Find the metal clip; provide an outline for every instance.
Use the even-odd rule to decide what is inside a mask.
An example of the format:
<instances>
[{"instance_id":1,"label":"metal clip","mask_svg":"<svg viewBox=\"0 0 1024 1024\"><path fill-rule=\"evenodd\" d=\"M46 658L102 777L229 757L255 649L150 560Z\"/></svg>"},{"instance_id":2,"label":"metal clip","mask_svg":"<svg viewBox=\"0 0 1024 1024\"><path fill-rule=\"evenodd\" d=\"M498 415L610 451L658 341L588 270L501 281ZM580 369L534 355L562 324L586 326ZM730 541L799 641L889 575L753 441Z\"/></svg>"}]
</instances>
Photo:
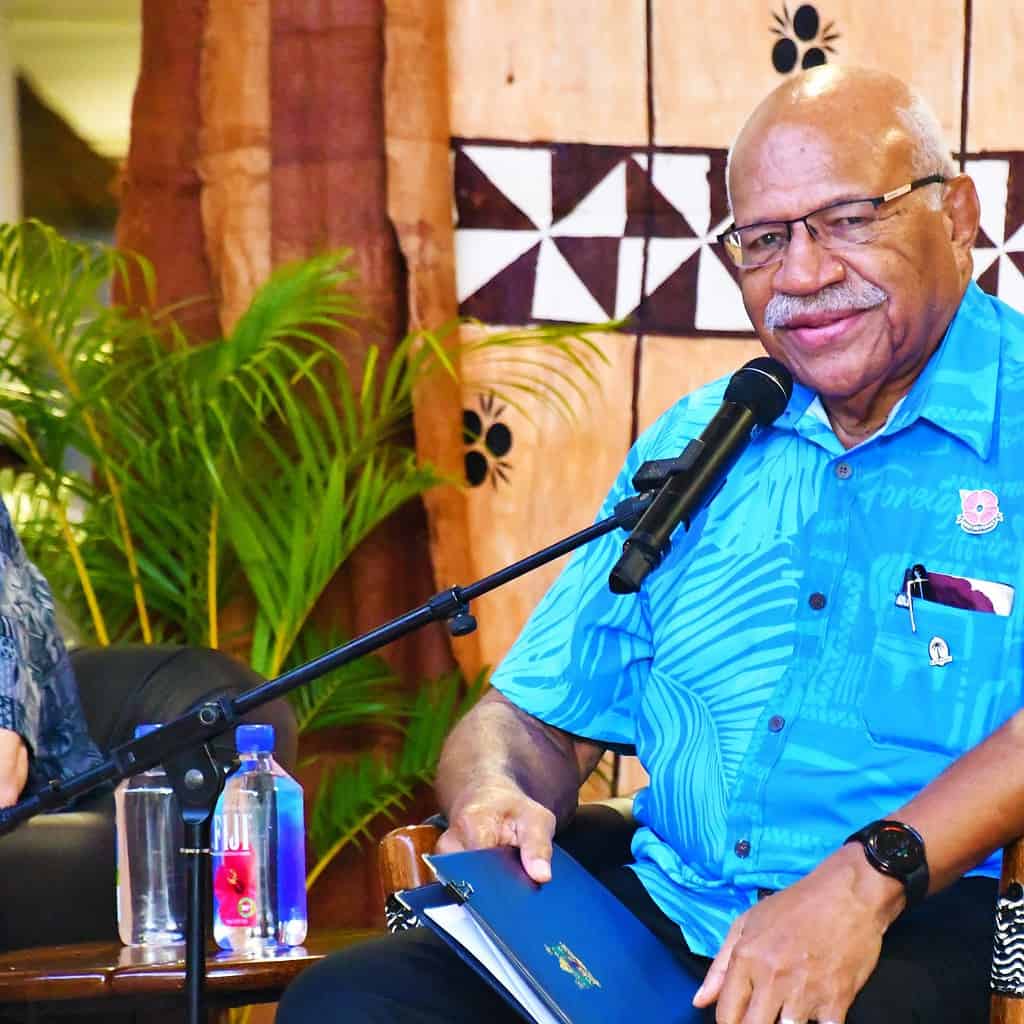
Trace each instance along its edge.
<instances>
[{"instance_id":1,"label":"metal clip","mask_svg":"<svg viewBox=\"0 0 1024 1024\"><path fill-rule=\"evenodd\" d=\"M897 606L908 609L911 629L915 634L917 630L913 604L914 596L914 587L917 587L917 596L923 599L925 586L929 583L926 571L922 564L916 564L904 572L904 590L897 594L895 602Z\"/></svg>"},{"instance_id":2,"label":"metal clip","mask_svg":"<svg viewBox=\"0 0 1024 1024\"><path fill-rule=\"evenodd\" d=\"M467 881L459 880L455 880L447 883L446 887L462 902L466 902L474 893L473 886Z\"/></svg>"}]
</instances>

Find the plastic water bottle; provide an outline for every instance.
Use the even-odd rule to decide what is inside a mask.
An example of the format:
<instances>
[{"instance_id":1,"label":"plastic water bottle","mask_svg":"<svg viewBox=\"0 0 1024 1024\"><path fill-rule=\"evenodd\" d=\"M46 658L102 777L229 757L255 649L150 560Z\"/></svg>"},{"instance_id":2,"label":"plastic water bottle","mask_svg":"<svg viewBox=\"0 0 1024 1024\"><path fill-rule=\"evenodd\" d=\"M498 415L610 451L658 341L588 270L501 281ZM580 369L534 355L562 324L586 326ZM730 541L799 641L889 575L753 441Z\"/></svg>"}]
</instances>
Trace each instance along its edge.
<instances>
[{"instance_id":1,"label":"plastic water bottle","mask_svg":"<svg viewBox=\"0 0 1024 1024\"><path fill-rule=\"evenodd\" d=\"M258 951L302 944L307 934L303 792L301 786L273 759L274 731L271 725L241 725L236 730L236 744L241 764L226 782L216 808L211 829L211 852L213 856L214 936L220 947L237 951Z\"/></svg>"},{"instance_id":2,"label":"plastic water bottle","mask_svg":"<svg viewBox=\"0 0 1024 1024\"><path fill-rule=\"evenodd\" d=\"M164 946L184 941L186 905L186 867L179 851L183 845L184 827L178 811L177 799L161 765L121 781L115 790L117 849L117 907L118 929L121 941L128 945ZM139 725L133 734L138 738L156 729L158 725Z\"/></svg>"}]
</instances>

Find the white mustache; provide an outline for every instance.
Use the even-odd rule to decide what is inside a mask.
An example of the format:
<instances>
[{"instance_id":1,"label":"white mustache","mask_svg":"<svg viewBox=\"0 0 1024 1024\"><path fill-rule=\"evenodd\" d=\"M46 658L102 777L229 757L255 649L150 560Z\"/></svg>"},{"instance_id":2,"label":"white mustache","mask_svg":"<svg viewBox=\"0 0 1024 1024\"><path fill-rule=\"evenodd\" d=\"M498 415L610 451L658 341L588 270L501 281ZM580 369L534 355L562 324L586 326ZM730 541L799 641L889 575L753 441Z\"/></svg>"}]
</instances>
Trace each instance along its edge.
<instances>
[{"instance_id":1,"label":"white mustache","mask_svg":"<svg viewBox=\"0 0 1024 1024\"><path fill-rule=\"evenodd\" d=\"M765 309L764 318L765 329L772 331L784 326L799 315L856 311L874 308L887 300L888 296L881 288L863 279L858 280L847 278L812 295L805 296L777 293L770 299Z\"/></svg>"}]
</instances>

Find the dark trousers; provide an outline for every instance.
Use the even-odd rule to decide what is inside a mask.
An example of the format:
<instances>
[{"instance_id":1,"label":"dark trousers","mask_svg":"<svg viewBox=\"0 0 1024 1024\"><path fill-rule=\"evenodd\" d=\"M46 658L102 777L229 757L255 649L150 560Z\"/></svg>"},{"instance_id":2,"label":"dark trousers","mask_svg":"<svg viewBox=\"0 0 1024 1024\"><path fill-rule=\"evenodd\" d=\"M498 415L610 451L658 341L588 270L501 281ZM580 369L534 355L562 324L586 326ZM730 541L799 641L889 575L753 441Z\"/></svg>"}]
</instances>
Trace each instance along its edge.
<instances>
[{"instance_id":1,"label":"dark trousers","mask_svg":"<svg viewBox=\"0 0 1024 1024\"><path fill-rule=\"evenodd\" d=\"M275 1019L278 1024L517 1024L524 1019L428 929L418 928L346 949L307 969L286 991ZM987 1024L989 1004L988 981L997 886L995 879L967 878L929 899L896 922L885 936L880 961L846 1017L848 1024ZM711 961L690 952L677 926L658 909L632 871L620 867L599 875L601 881L653 931L691 972L701 978ZM714 1022L714 1007L692 1015L695 1023ZM838 933L844 922L834 922Z\"/></svg>"}]
</instances>

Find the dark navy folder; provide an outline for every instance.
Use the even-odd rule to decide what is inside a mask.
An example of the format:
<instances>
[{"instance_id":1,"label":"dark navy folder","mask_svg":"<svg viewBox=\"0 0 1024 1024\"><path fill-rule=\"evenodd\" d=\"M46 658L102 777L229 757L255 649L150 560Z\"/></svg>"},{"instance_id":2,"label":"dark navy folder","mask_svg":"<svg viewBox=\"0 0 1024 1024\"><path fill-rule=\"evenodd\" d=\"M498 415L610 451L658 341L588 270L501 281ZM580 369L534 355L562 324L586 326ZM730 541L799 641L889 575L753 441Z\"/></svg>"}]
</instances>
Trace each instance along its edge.
<instances>
[{"instance_id":1,"label":"dark navy folder","mask_svg":"<svg viewBox=\"0 0 1024 1024\"><path fill-rule=\"evenodd\" d=\"M489 972L423 911L429 906L460 901L558 1021L571 1024L696 1024L702 1016L690 1003L699 983L640 921L567 853L555 846L551 881L541 886L531 880L521 867L518 850L510 847L425 857L441 883L398 894L400 900L486 977ZM529 1020L534 1019L492 978L487 978Z\"/></svg>"}]
</instances>

